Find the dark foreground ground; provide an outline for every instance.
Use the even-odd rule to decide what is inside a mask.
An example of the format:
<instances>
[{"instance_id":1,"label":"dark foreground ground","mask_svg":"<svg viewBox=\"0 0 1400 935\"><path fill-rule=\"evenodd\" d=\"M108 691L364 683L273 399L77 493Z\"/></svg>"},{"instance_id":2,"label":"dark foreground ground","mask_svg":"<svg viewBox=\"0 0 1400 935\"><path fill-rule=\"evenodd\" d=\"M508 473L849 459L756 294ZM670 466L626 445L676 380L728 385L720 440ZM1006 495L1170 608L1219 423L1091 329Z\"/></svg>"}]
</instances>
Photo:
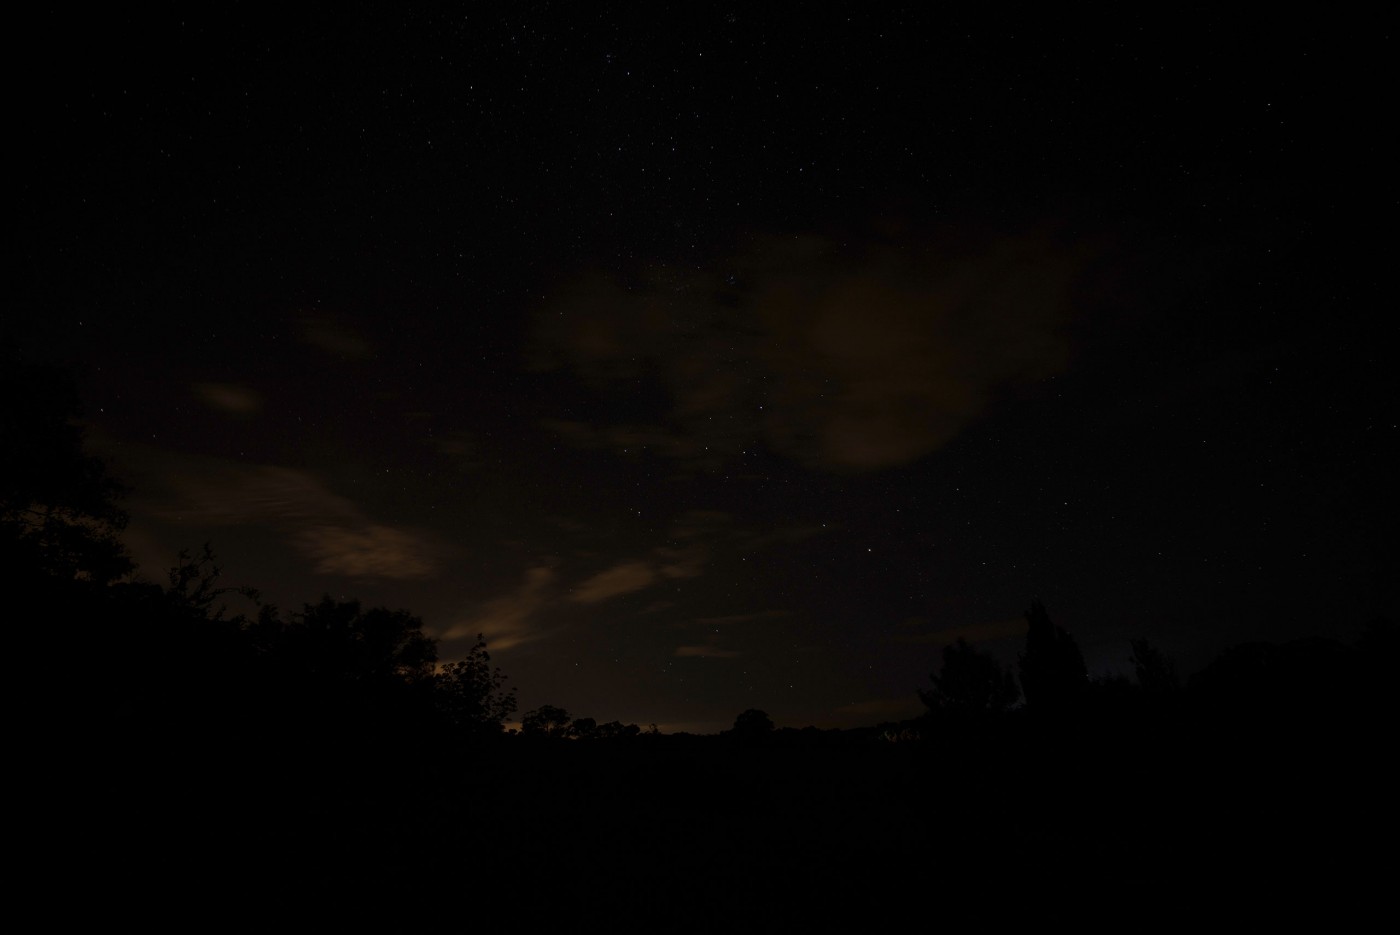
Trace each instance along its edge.
<instances>
[{"instance_id":1,"label":"dark foreground ground","mask_svg":"<svg viewBox=\"0 0 1400 935\"><path fill-rule=\"evenodd\" d=\"M1300 731L1239 723L1202 731L1183 725L1137 736L1094 730L951 732L914 742L881 741L875 733L786 732L748 745L723 737L642 737L618 742L528 741L513 737L480 749L379 751L314 743L251 754L247 748L113 749L84 775L63 777L61 803L42 814L33 868L74 918L129 919L151 927L192 930L227 924L393 931L543 926L662 931L789 930L799 925L881 931L928 927L954 916L987 922L1036 917L1059 924L1129 927L1174 916L1262 920L1318 913L1337 923L1390 903L1395 837L1392 741L1365 730L1317 724Z\"/></svg>"}]
</instances>

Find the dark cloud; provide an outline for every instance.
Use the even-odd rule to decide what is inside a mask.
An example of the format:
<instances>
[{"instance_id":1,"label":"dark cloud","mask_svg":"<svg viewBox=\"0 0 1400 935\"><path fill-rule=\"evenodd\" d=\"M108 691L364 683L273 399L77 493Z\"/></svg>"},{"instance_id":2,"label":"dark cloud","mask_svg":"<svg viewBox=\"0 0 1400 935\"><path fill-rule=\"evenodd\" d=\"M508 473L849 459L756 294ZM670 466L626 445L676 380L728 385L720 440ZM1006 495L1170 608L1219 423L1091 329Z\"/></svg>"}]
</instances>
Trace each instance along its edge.
<instances>
[{"instance_id":1,"label":"dark cloud","mask_svg":"<svg viewBox=\"0 0 1400 935\"><path fill-rule=\"evenodd\" d=\"M833 710L831 720L836 725L849 727L867 725L873 722L895 722L904 721L918 716L924 710L917 700L906 697L898 698L876 698L840 706Z\"/></svg>"},{"instance_id":2,"label":"dark cloud","mask_svg":"<svg viewBox=\"0 0 1400 935\"><path fill-rule=\"evenodd\" d=\"M895 639L900 642L935 645L949 645L961 639L973 644L989 642L1024 636L1026 625L1024 618L1014 617L989 622L937 629L930 629L926 621L918 618L912 618L903 622Z\"/></svg>"},{"instance_id":3,"label":"dark cloud","mask_svg":"<svg viewBox=\"0 0 1400 935\"><path fill-rule=\"evenodd\" d=\"M682 645L677 647L674 652L674 656L680 658L712 658L719 659L740 657L742 653L735 650L723 649L711 644L703 645Z\"/></svg>"},{"instance_id":4,"label":"dark cloud","mask_svg":"<svg viewBox=\"0 0 1400 935\"><path fill-rule=\"evenodd\" d=\"M541 420L541 425L575 447L616 451L623 454L649 452L665 457L692 460L702 456L705 449L699 442L678 434L662 426L633 424L595 425L580 421L556 419Z\"/></svg>"},{"instance_id":5,"label":"dark cloud","mask_svg":"<svg viewBox=\"0 0 1400 935\"><path fill-rule=\"evenodd\" d=\"M205 404L220 411L239 416L247 416L255 414L262 408L263 402L261 395L247 387L236 384L203 382L194 384L193 389Z\"/></svg>"},{"instance_id":6,"label":"dark cloud","mask_svg":"<svg viewBox=\"0 0 1400 935\"><path fill-rule=\"evenodd\" d=\"M665 412L653 422L561 419L545 423L571 444L621 451L643 449L705 469L721 465L760 443L806 464L830 470L861 471L907 464L937 449L978 417L1004 388L1057 373L1068 363L1069 290L1085 258L1083 250L1061 247L1043 236L999 240L985 245L876 247L854 252L819 236L762 241L738 255L699 271L657 267L633 283L598 276L582 279L556 298L539 321L533 362L538 369L566 368L588 382L620 393L658 377L666 393Z\"/></svg>"},{"instance_id":7,"label":"dark cloud","mask_svg":"<svg viewBox=\"0 0 1400 935\"><path fill-rule=\"evenodd\" d=\"M301 337L305 343L330 355L346 359L367 360L374 357L374 348L368 341L342 324L336 322L326 316L313 316L303 320L301 326Z\"/></svg>"},{"instance_id":8,"label":"dark cloud","mask_svg":"<svg viewBox=\"0 0 1400 935\"><path fill-rule=\"evenodd\" d=\"M672 579L697 577L703 573L704 567L709 558L709 550L703 544L692 544L682 548L659 547L656 552L662 563L658 567L658 572L662 577Z\"/></svg>"},{"instance_id":9,"label":"dark cloud","mask_svg":"<svg viewBox=\"0 0 1400 935\"><path fill-rule=\"evenodd\" d=\"M792 612L784 609L769 609L771 610L696 618L688 623L677 624L680 629L693 630L702 628L708 632L701 636L702 642L682 644L675 649L673 655L679 658L698 658L727 659L747 655L746 651L733 648L729 640L721 636L721 631L726 628L739 628L731 632L731 636L749 635L745 632L752 624L789 618Z\"/></svg>"},{"instance_id":10,"label":"dark cloud","mask_svg":"<svg viewBox=\"0 0 1400 935\"><path fill-rule=\"evenodd\" d=\"M694 621L697 625L709 627L721 627L782 618L790 616L791 612L787 610L776 609L758 612L698 618Z\"/></svg>"}]
</instances>

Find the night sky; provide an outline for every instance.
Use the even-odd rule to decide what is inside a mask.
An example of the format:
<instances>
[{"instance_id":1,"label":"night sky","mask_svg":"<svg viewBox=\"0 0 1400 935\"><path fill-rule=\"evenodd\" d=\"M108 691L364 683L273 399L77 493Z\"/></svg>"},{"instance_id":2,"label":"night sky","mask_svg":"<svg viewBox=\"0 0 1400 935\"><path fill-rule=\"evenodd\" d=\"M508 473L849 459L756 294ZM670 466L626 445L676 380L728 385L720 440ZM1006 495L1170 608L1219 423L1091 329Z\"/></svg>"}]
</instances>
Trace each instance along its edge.
<instances>
[{"instance_id":1,"label":"night sky","mask_svg":"<svg viewBox=\"0 0 1400 935\"><path fill-rule=\"evenodd\" d=\"M212 543L229 585L252 585L284 610L330 595L412 610L452 661L481 633L527 709L553 703L576 715L709 733L760 707L780 726L856 727L915 715L942 646L961 636L1013 663L1035 598L1080 642L1092 675L1129 671L1130 638L1148 638L1189 674L1234 642L1318 635L1348 640L1394 604L1396 445L1392 147L1385 143L1393 42L1373 26L1223 19L1217 10L1150 21L990 20L864 4L837 11L685 5L470 5L454 17L341 5L304 13L231 7L205 19L68 12L15 25L7 124L17 294L6 301L5 337L29 357L69 367L83 395L89 445L130 488L127 542L145 577L160 580L180 549Z\"/></svg>"}]
</instances>

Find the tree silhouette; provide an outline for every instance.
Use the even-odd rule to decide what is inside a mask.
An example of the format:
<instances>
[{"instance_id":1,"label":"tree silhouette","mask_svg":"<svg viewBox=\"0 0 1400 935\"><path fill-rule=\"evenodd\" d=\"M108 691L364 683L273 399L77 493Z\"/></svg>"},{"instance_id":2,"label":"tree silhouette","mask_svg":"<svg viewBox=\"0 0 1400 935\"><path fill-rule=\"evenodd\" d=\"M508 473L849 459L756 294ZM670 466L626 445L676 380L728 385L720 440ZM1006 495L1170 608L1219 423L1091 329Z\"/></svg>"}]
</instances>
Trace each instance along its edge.
<instances>
[{"instance_id":1,"label":"tree silhouette","mask_svg":"<svg viewBox=\"0 0 1400 935\"><path fill-rule=\"evenodd\" d=\"M1139 685L1145 691L1154 696L1168 696L1178 694L1180 685L1174 662L1145 639L1135 639L1130 641L1132 649L1132 660Z\"/></svg>"},{"instance_id":2,"label":"tree silhouette","mask_svg":"<svg viewBox=\"0 0 1400 935\"><path fill-rule=\"evenodd\" d=\"M634 723L625 725L618 721L611 721L597 726L594 736L599 739L608 740L631 738L638 736L641 732L640 727Z\"/></svg>"},{"instance_id":3,"label":"tree silhouette","mask_svg":"<svg viewBox=\"0 0 1400 935\"><path fill-rule=\"evenodd\" d=\"M959 717L976 717L1005 711L1019 700L1020 692L1011 673L1004 670L992 655L979 651L960 638L956 643L945 647L942 652L943 660L940 672L931 676L934 688L930 691L920 691L920 697L931 711Z\"/></svg>"},{"instance_id":4,"label":"tree silhouette","mask_svg":"<svg viewBox=\"0 0 1400 935\"><path fill-rule=\"evenodd\" d=\"M71 378L57 369L16 361L8 353L0 362L0 483L0 567L17 577L37 574L61 580L81 579L106 584L128 575L134 566L118 538L127 521L127 514L117 505L126 488L107 474L104 462L83 453L83 434L77 422L81 410Z\"/></svg>"},{"instance_id":5,"label":"tree silhouette","mask_svg":"<svg viewBox=\"0 0 1400 935\"><path fill-rule=\"evenodd\" d=\"M433 714L436 642L421 632L422 620L404 610L363 609L358 601L338 601L325 596L319 604L307 605L288 622L263 619L256 634L263 642L262 651L288 709L288 725L300 718L302 729L346 750L378 751L388 744L402 747L422 735Z\"/></svg>"},{"instance_id":6,"label":"tree silhouette","mask_svg":"<svg viewBox=\"0 0 1400 935\"><path fill-rule=\"evenodd\" d=\"M470 737L478 737L499 734L503 729L504 722L516 709L515 690L504 690L505 675L491 665L484 637L479 636L465 658L441 667L434 678L434 698L438 710L457 733Z\"/></svg>"},{"instance_id":7,"label":"tree silhouette","mask_svg":"<svg viewBox=\"0 0 1400 935\"><path fill-rule=\"evenodd\" d=\"M212 621L223 621L228 608L217 602L225 595L236 594L254 602L260 602L260 594L255 588L222 586L218 583L223 571L217 563L211 544L206 542L198 555L183 549L178 553L177 564L169 569L167 575L169 585L166 591L167 600L190 615ZM235 626L243 627L247 623L240 618L233 622ZM268 608L268 613L275 614L275 608Z\"/></svg>"},{"instance_id":8,"label":"tree silhouette","mask_svg":"<svg viewBox=\"0 0 1400 935\"><path fill-rule=\"evenodd\" d=\"M404 610L390 611L384 607L363 611L359 601L337 601L326 595L317 605L306 605L285 630L285 649L319 678L339 682L421 682L431 678L436 660L436 642L422 633L422 620Z\"/></svg>"},{"instance_id":9,"label":"tree silhouette","mask_svg":"<svg viewBox=\"0 0 1400 935\"><path fill-rule=\"evenodd\" d=\"M572 722L566 709L550 705L544 705L526 713L522 719L522 734L529 736L556 738L565 738L569 736Z\"/></svg>"},{"instance_id":10,"label":"tree silhouette","mask_svg":"<svg viewBox=\"0 0 1400 935\"><path fill-rule=\"evenodd\" d=\"M1028 624L1025 651L1020 657L1020 680L1028 711L1051 711L1062 710L1075 704L1082 698L1088 685L1087 668L1075 640L1062 628L1053 624L1041 601L1035 601L1025 615Z\"/></svg>"},{"instance_id":11,"label":"tree silhouette","mask_svg":"<svg viewBox=\"0 0 1400 935\"><path fill-rule=\"evenodd\" d=\"M740 737L764 737L772 733L775 729L775 725L767 713L758 709L747 709L736 717L733 728L733 734Z\"/></svg>"}]
</instances>

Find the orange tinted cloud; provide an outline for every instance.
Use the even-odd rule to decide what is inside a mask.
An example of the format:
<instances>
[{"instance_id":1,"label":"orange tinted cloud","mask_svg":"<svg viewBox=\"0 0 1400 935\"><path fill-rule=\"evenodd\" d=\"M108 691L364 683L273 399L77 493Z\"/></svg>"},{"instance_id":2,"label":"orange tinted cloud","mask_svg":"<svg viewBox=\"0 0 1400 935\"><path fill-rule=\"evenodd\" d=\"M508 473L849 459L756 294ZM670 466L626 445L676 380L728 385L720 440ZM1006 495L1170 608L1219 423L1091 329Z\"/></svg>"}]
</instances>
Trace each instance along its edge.
<instances>
[{"instance_id":1,"label":"orange tinted cloud","mask_svg":"<svg viewBox=\"0 0 1400 935\"><path fill-rule=\"evenodd\" d=\"M540 634L536 618L547 606L554 592L555 572L549 565L540 565L528 569L520 586L513 591L485 601L471 615L448 628L444 635L443 640L473 639L479 634L483 636L491 650L505 650L537 638Z\"/></svg>"},{"instance_id":2,"label":"orange tinted cloud","mask_svg":"<svg viewBox=\"0 0 1400 935\"><path fill-rule=\"evenodd\" d=\"M355 503L331 490L310 471L265 464L250 464L151 450L147 458L159 473L144 495L149 500L145 511L166 521L217 526L265 525L278 530L295 549L312 562L315 572L364 578L419 579L433 576L439 567L438 546L420 532L374 521ZM142 449L127 445L127 456Z\"/></svg>"},{"instance_id":3,"label":"orange tinted cloud","mask_svg":"<svg viewBox=\"0 0 1400 935\"><path fill-rule=\"evenodd\" d=\"M581 603L595 603L606 599L646 588L656 580L656 573L649 564L639 561L631 561L622 563L597 574L576 586L571 596L571 600Z\"/></svg>"},{"instance_id":4,"label":"orange tinted cloud","mask_svg":"<svg viewBox=\"0 0 1400 935\"><path fill-rule=\"evenodd\" d=\"M354 577L380 577L398 579L428 578L436 571L437 563L422 547L420 540L412 534L383 524L366 522L355 525L314 525L297 532L295 542L302 552L314 559L316 572Z\"/></svg>"},{"instance_id":5,"label":"orange tinted cloud","mask_svg":"<svg viewBox=\"0 0 1400 935\"><path fill-rule=\"evenodd\" d=\"M258 393L242 385L223 383L196 383L193 388L203 401L212 408L235 415L245 416L254 414L262 408L262 398Z\"/></svg>"}]
</instances>

